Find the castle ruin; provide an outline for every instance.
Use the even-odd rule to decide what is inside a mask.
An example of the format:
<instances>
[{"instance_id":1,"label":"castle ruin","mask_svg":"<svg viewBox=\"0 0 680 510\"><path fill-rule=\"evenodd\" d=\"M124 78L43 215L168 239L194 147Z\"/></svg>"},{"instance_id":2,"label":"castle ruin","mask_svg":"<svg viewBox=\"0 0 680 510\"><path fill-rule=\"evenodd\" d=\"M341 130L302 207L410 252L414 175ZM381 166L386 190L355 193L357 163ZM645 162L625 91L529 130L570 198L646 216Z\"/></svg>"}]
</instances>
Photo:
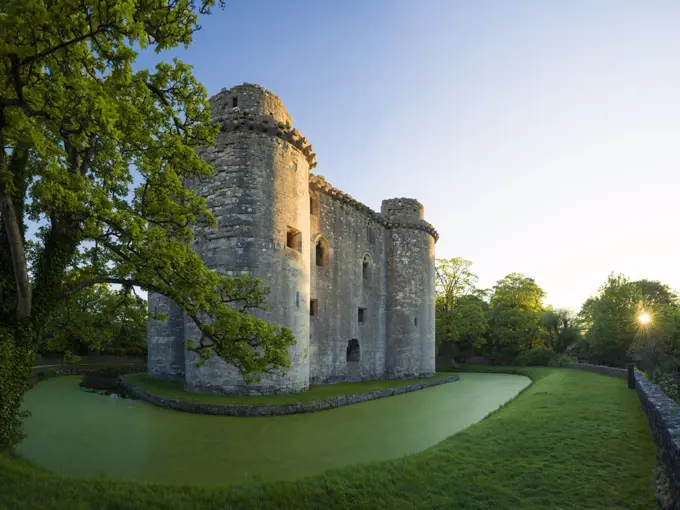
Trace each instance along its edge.
<instances>
[{"instance_id":1,"label":"castle ruin","mask_svg":"<svg viewBox=\"0 0 680 510\"><path fill-rule=\"evenodd\" d=\"M197 326L164 296L149 293L150 311L166 314L166 320L149 320L148 335L148 371L152 377L183 379L187 391L218 393L257 394L304 391L312 384L371 379L425 377L435 372L435 339L434 244L438 236L432 225L424 221L423 206L415 199L399 198L383 200L379 214L310 172L316 165L315 155L305 137L291 127L291 118L279 98L258 85L245 84L220 92L210 100L214 120L222 126L214 146L201 149L201 157L215 168L215 175L207 180L186 183L204 198L217 220L216 226L196 228L194 244L206 266L223 274L255 276L272 289L267 299L269 310L256 312L262 319L291 329L298 343L290 349L290 366L285 375L263 375L261 382L246 384L236 369L215 356L202 366L197 366L198 356L185 349L186 338L199 337Z\"/></svg>"}]
</instances>

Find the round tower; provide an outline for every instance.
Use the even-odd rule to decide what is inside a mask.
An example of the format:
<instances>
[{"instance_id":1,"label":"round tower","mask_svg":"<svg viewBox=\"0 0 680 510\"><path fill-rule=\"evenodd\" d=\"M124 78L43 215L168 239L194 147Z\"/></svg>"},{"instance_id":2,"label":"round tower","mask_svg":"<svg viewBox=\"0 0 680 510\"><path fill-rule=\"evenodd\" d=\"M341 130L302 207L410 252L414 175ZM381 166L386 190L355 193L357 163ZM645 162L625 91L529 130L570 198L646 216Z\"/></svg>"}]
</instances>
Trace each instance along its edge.
<instances>
[{"instance_id":1,"label":"round tower","mask_svg":"<svg viewBox=\"0 0 680 510\"><path fill-rule=\"evenodd\" d=\"M218 222L214 227L196 229L194 245L208 267L223 274L258 277L271 289L267 299L268 310L253 312L269 322L292 329L297 342L289 354L291 365L284 376L264 375L259 383L246 384L236 369L215 356L200 368L196 366L197 356L187 351L185 367L185 388L190 391L222 393L259 394L303 391L309 387L309 313L310 279L309 171L315 156L307 142L291 125L290 116L278 97L258 85L244 84L221 92L210 100L214 120L220 122L221 128L214 146L201 149L201 157L215 167L215 174L208 180L189 183L206 201ZM188 319L185 323L185 337L196 337L198 328Z\"/></svg>"},{"instance_id":2,"label":"round tower","mask_svg":"<svg viewBox=\"0 0 680 510\"><path fill-rule=\"evenodd\" d=\"M423 207L416 199L396 198L382 201L381 214L387 222L389 235L387 261L387 337L386 376L392 378L419 377L432 375L435 371L435 284L434 255L435 231L425 220Z\"/></svg>"}]
</instances>

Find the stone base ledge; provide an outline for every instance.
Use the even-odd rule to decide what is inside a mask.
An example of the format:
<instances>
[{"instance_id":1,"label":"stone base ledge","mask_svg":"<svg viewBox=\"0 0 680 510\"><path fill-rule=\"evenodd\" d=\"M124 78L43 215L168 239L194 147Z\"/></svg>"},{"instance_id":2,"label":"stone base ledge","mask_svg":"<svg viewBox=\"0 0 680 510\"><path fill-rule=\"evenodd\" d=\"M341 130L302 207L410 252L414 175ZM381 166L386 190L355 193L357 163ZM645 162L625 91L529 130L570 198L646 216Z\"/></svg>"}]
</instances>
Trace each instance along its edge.
<instances>
[{"instance_id":1,"label":"stone base ledge","mask_svg":"<svg viewBox=\"0 0 680 510\"><path fill-rule=\"evenodd\" d=\"M201 414L248 417L269 416L276 416L321 411L411 392L460 380L457 374L452 376L415 384L337 397L326 400L307 403L289 404L248 405L240 404L216 404L193 402L156 396L138 386L125 381L122 377L118 378L120 385L128 395L148 402L154 405L180 411Z\"/></svg>"}]
</instances>

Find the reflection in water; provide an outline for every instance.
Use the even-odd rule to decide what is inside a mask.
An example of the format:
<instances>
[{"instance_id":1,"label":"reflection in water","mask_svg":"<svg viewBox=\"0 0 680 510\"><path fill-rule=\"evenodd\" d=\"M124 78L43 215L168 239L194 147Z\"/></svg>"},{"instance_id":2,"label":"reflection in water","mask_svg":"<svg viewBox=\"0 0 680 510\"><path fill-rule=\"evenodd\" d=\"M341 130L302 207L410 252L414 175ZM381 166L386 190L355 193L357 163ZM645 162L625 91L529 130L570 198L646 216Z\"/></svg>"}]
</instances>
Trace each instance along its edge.
<instances>
[{"instance_id":1,"label":"reflection in water","mask_svg":"<svg viewBox=\"0 0 680 510\"><path fill-rule=\"evenodd\" d=\"M127 399L115 399L81 390L78 376L59 377L39 383L25 396L25 408L33 414L26 422L27 439L19 447L20 454L53 470L76 475L121 477L147 481L207 485L223 485L245 481L295 478L346 465L392 458L423 450L479 420L513 397L531 382L527 377L501 374L462 374L460 381L402 395L316 413L264 418L240 418L190 414L158 408L144 402Z\"/></svg>"}]
</instances>

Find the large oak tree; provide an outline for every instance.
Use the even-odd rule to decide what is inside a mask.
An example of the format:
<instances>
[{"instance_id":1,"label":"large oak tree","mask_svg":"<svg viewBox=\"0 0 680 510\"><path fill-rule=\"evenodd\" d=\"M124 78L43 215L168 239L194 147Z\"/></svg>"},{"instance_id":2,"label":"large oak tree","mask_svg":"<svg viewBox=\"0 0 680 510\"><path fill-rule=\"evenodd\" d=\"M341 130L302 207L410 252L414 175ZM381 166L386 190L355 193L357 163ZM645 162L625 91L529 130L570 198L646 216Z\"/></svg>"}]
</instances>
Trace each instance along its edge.
<instances>
[{"instance_id":1,"label":"large oak tree","mask_svg":"<svg viewBox=\"0 0 680 510\"><path fill-rule=\"evenodd\" d=\"M0 449L10 447L20 440L20 402L29 380L34 349L51 314L76 293L95 284L113 283L128 287L136 286L170 297L199 327L202 337L193 346L204 359L214 353L237 366L245 376L286 368L288 347L295 341L290 331L261 321L247 312L265 305L266 290L257 279L227 278L207 269L191 247L193 225L215 222L202 200L182 185L185 178L209 176L212 169L197 156L195 148L212 143L217 128L212 125L205 90L193 76L190 67L177 60L159 64L152 70L133 70L138 50L160 51L191 43L201 14L207 14L216 0L4 0L0 5L0 291ZM29 221L39 226L35 236L27 236Z\"/></svg>"}]
</instances>

